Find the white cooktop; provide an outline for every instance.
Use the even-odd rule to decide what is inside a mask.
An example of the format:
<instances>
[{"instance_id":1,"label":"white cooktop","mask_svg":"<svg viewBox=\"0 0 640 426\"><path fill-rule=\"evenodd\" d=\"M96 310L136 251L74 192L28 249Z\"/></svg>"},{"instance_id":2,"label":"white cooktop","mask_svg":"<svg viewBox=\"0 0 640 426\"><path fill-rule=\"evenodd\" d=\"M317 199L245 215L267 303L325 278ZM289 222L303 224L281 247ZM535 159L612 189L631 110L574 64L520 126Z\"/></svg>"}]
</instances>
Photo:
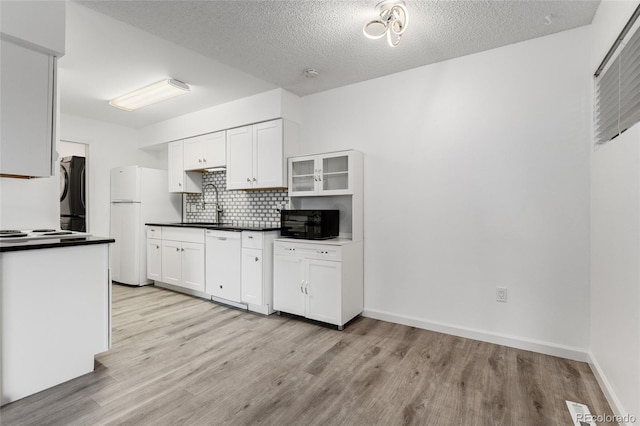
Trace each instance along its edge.
<instances>
[{"instance_id":1,"label":"white cooktop","mask_svg":"<svg viewBox=\"0 0 640 426\"><path fill-rule=\"evenodd\" d=\"M61 239L76 238L89 236L92 234L85 232L73 231L54 229L32 229L26 230L0 230L0 242L13 242L43 239Z\"/></svg>"}]
</instances>

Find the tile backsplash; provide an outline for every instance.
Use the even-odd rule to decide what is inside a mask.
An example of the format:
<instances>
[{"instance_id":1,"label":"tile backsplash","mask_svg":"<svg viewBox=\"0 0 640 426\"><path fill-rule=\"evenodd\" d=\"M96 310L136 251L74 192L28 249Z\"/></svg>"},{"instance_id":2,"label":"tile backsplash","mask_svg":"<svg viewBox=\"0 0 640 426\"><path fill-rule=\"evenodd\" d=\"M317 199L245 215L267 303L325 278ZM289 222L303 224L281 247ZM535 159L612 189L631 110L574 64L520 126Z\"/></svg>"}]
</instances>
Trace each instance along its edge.
<instances>
[{"instance_id":1,"label":"tile backsplash","mask_svg":"<svg viewBox=\"0 0 640 426\"><path fill-rule=\"evenodd\" d=\"M204 172L203 179L203 194L186 194L186 222L216 222L215 209L216 196L212 184L217 187L219 195L219 201L223 209L220 220L223 223L245 226L280 227L280 209L285 208L289 202L287 189L247 191L237 190L227 192L226 185L226 171Z\"/></svg>"}]
</instances>

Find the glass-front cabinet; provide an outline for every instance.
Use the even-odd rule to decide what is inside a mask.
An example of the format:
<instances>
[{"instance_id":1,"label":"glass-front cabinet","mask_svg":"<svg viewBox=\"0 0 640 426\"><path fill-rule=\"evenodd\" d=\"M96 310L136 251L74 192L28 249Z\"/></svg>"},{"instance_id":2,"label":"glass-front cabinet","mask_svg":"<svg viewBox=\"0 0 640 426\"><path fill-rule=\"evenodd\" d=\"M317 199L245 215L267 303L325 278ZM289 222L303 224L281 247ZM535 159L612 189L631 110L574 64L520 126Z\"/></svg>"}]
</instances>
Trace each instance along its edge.
<instances>
[{"instance_id":1,"label":"glass-front cabinet","mask_svg":"<svg viewBox=\"0 0 640 426\"><path fill-rule=\"evenodd\" d=\"M315 156L310 157L304 157L294 158L289 160L289 192L298 195L313 195L316 193L317 171Z\"/></svg>"},{"instance_id":2,"label":"glass-front cabinet","mask_svg":"<svg viewBox=\"0 0 640 426\"><path fill-rule=\"evenodd\" d=\"M289 159L289 196L330 195L345 195L353 194L353 161L354 151L343 151L302 157L293 157Z\"/></svg>"},{"instance_id":3,"label":"glass-front cabinet","mask_svg":"<svg viewBox=\"0 0 640 426\"><path fill-rule=\"evenodd\" d=\"M350 159L349 154L342 154L344 155L332 156L325 156L321 158L322 162L321 175L320 173L321 192L333 192L338 191L341 193L352 193L349 177L349 167Z\"/></svg>"}]
</instances>

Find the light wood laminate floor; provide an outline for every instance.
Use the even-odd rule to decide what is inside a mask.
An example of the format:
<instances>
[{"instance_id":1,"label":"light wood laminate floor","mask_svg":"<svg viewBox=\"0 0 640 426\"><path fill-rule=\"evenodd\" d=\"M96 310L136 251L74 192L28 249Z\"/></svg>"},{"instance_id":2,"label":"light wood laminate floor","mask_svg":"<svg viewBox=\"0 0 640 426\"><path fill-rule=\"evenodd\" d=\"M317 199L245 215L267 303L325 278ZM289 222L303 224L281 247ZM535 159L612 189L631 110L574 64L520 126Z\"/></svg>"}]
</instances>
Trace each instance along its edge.
<instances>
[{"instance_id":1,"label":"light wood laminate floor","mask_svg":"<svg viewBox=\"0 0 640 426\"><path fill-rule=\"evenodd\" d=\"M96 371L0 408L1 425L246 425L258 423L268 425L572 425L564 400L586 403L593 415L612 413L587 364L366 318L358 318L341 331L286 316L260 316L154 287L135 288L113 285L113 349L96 357Z\"/></svg>"}]
</instances>

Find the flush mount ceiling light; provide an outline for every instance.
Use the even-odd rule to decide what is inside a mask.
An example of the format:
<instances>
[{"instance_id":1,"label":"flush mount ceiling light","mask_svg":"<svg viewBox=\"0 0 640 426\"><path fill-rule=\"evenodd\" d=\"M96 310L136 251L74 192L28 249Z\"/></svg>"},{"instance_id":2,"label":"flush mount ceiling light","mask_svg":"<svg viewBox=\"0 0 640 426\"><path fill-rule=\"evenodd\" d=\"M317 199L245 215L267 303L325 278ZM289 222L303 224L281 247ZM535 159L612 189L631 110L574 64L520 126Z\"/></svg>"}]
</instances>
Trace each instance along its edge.
<instances>
[{"instance_id":1,"label":"flush mount ceiling light","mask_svg":"<svg viewBox=\"0 0 640 426\"><path fill-rule=\"evenodd\" d=\"M365 24L363 28L363 32L365 36L371 39L378 39L386 36L389 46L394 47L398 45L402 36L406 29L408 24L408 13L403 1L384 0L376 5L376 10L380 17Z\"/></svg>"},{"instance_id":2,"label":"flush mount ceiling light","mask_svg":"<svg viewBox=\"0 0 640 426\"><path fill-rule=\"evenodd\" d=\"M313 68L307 68L303 71L303 75L307 78L314 78L318 77L319 73L317 69Z\"/></svg>"},{"instance_id":3,"label":"flush mount ceiling light","mask_svg":"<svg viewBox=\"0 0 640 426\"><path fill-rule=\"evenodd\" d=\"M130 111L136 110L149 105L163 101L170 98L190 92L189 86L181 81L173 79L167 79L133 91L118 97L109 101L110 105L123 110Z\"/></svg>"}]
</instances>

